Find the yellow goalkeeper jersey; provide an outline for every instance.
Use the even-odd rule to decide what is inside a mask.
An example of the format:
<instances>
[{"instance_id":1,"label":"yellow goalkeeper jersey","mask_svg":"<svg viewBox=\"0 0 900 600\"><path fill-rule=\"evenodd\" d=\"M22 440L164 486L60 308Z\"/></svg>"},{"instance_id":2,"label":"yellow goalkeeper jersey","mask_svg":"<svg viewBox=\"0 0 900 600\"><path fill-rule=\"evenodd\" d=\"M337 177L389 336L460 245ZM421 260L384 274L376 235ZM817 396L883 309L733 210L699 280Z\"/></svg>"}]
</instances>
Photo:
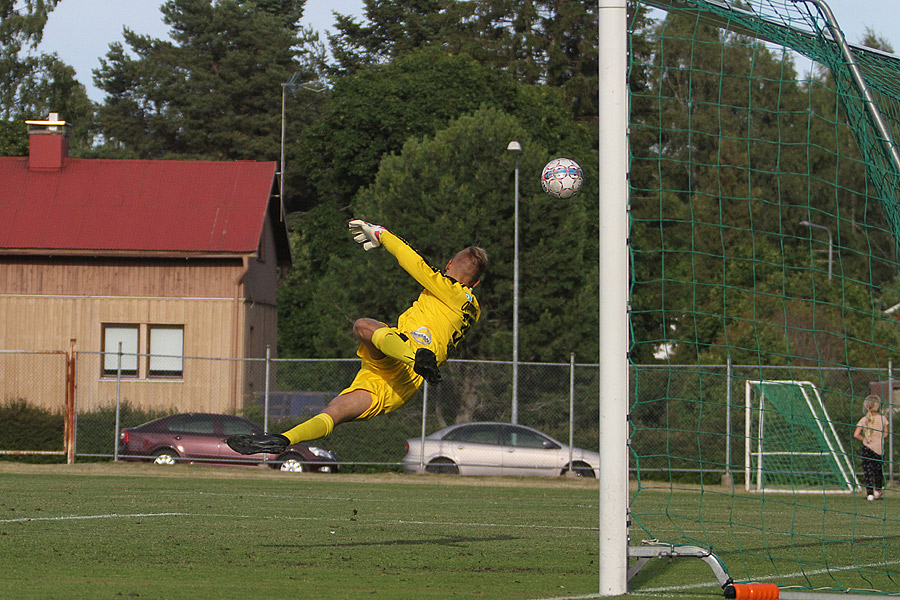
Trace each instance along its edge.
<instances>
[{"instance_id":1,"label":"yellow goalkeeper jersey","mask_svg":"<svg viewBox=\"0 0 900 600\"><path fill-rule=\"evenodd\" d=\"M418 344L433 351L439 364L446 362L448 355L461 341L474 323L480 319L481 312L478 302L471 289L428 265L420 255L398 236L386 230L380 237L381 244L396 258L400 266L414 278L424 289L412 306L399 316L397 328Z\"/></svg>"}]
</instances>

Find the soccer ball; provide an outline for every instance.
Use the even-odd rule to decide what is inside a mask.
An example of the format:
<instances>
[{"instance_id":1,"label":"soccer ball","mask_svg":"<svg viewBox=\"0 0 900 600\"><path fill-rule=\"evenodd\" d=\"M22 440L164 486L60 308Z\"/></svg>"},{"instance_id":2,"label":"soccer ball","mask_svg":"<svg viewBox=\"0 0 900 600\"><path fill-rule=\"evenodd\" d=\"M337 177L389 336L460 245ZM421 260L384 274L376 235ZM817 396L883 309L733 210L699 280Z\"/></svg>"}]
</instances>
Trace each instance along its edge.
<instances>
[{"instance_id":1,"label":"soccer ball","mask_svg":"<svg viewBox=\"0 0 900 600\"><path fill-rule=\"evenodd\" d=\"M580 166L573 160L566 158L557 158L547 163L542 172L541 181L543 191L556 198L561 199L572 198L581 188L584 181L583 172Z\"/></svg>"}]
</instances>

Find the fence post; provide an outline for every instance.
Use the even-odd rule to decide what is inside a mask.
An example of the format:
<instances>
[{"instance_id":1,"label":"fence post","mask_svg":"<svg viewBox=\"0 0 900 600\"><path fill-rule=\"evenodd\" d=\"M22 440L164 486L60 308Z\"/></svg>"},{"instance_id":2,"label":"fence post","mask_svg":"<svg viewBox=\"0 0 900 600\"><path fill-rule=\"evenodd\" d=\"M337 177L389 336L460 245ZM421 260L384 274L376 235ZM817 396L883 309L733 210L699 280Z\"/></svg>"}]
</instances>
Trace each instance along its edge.
<instances>
[{"instance_id":1,"label":"fence post","mask_svg":"<svg viewBox=\"0 0 900 600\"><path fill-rule=\"evenodd\" d=\"M570 352L570 378L569 401L569 408L570 412L569 419L569 455L567 476L574 477L576 474L573 468L574 425L574 400L575 378L575 352Z\"/></svg>"},{"instance_id":2,"label":"fence post","mask_svg":"<svg viewBox=\"0 0 900 600\"><path fill-rule=\"evenodd\" d=\"M733 485L733 481L730 468L731 464L731 442L732 434L731 426L732 394L732 364L730 356L728 356L726 366L726 419L725 436L726 440L725 467L725 473L722 478L721 485L729 487Z\"/></svg>"},{"instance_id":3,"label":"fence post","mask_svg":"<svg viewBox=\"0 0 900 600\"><path fill-rule=\"evenodd\" d=\"M65 448L67 460L67 464L73 464L75 460L75 434L76 430L75 393L76 357L75 346L76 348L76 339L70 339L70 351L67 358L65 424Z\"/></svg>"},{"instance_id":4,"label":"fence post","mask_svg":"<svg viewBox=\"0 0 900 600\"><path fill-rule=\"evenodd\" d=\"M121 384L121 364L123 343L119 341L118 346L117 375L116 378L116 400L115 423L114 435L115 437L113 457L114 457L114 463L118 461L119 432L120 428Z\"/></svg>"},{"instance_id":5,"label":"fence post","mask_svg":"<svg viewBox=\"0 0 900 600\"><path fill-rule=\"evenodd\" d=\"M888 409L890 415L889 424L889 435L888 439L889 449L889 466L888 481L891 482L894 480L894 446L893 439L894 429L893 425L895 412L893 397L892 359L888 359Z\"/></svg>"},{"instance_id":6,"label":"fence post","mask_svg":"<svg viewBox=\"0 0 900 600\"><path fill-rule=\"evenodd\" d=\"M424 452L426 431L427 419L427 406L429 386L426 380L423 389L422 422L421 431L421 439L419 465L424 472Z\"/></svg>"},{"instance_id":7,"label":"fence post","mask_svg":"<svg viewBox=\"0 0 900 600\"><path fill-rule=\"evenodd\" d=\"M264 417L263 428L265 433L269 433L269 405L270 383L271 348L268 344L266 347L265 368L264 404Z\"/></svg>"}]
</instances>

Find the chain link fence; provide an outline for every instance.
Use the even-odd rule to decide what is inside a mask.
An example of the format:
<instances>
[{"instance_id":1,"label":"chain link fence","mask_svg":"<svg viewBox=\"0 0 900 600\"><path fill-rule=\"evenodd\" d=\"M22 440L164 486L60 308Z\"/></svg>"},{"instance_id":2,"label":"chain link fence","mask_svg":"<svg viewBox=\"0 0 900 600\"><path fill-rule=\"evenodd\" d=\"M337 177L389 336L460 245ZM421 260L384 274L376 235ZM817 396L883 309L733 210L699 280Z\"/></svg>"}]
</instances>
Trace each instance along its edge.
<instances>
[{"instance_id":1,"label":"chain link fence","mask_svg":"<svg viewBox=\"0 0 900 600\"><path fill-rule=\"evenodd\" d=\"M818 389L829 417L846 454L850 456L855 468L859 470L858 443L852 437L857 421L864 415L863 402L868 394L878 394L882 399L882 413L889 417L890 433L885 442L884 471L890 482L895 478L897 451L894 442L894 416L900 408L900 382L892 378L892 364L883 369L866 368L742 365L637 365L631 371L631 469L649 478L660 472L677 472L713 475L722 474L737 481L742 479L745 466L746 381L809 381Z\"/></svg>"},{"instance_id":2,"label":"chain link fence","mask_svg":"<svg viewBox=\"0 0 900 600\"><path fill-rule=\"evenodd\" d=\"M257 359L236 361L202 358L184 358L183 376L163 379L142 378L139 366L123 372L103 367L109 364L100 353L81 352L77 353L77 411L76 456L83 458L114 457L121 429L136 426L155 418L174 413L205 412L241 415L270 432L282 432L318 413L350 383L359 367L359 359ZM332 435L314 443L337 454L342 464L362 468L397 468L406 452L406 439L419 437L451 424L476 421L510 421L512 410L512 363L452 360L443 367L444 381L438 386L425 386L404 408L364 423L348 423L336 428ZM597 447L596 365L526 364L519 365L518 422L538 429L566 444L572 439L576 446L591 449ZM147 357L131 354L136 360L122 360L133 367ZM237 382L234 387L221 385L225 380Z\"/></svg>"},{"instance_id":3,"label":"chain link fence","mask_svg":"<svg viewBox=\"0 0 900 600\"><path fill-rule=\"evenodd\" d=\"M170 414L195 412L240 415L271 432L282 432L316 414L351 381L359 365L358 359L231 359L184 357L162 377L149 377L149 356L132 354L129 360L108 354L77 351L75 362L75 456L81 460L106 460L116 457L121 430ZM809 380L820 389L830 417L848 454L856 451L852 433L867 393L882 395L886 415L895 415L900 384L892 379L892 369L854 369L725 365L635 365L631 372L630 436L631 470L649 478L659 472L741 477L744 465L744 384L745 380ZM438 386L425 386L404 408L364 423L346 423L315 444L337 454L342 466L354 469L398 469L406 451L406 442L453 424L478 421L510 422L515 412L519 424L533 427L564 443L591 450L598 448L598 364L575 363L574 358L568 363L520 363L518 367L518 398L513 402L512 362L451 360L443 367L444 381ZM67 354L0 352L2 391L7 417L0 422L0 451L7 454L38 449L15 436L16 420L8 417L10 405L27 406L60 415L64 412L67 384ZM894 480L896 456L893 429L886 443L885 472ZM47 434L54 440L53 452L63 448L63 424L61 416Z\"/></svg>"},{"instance_id":4,"label":"chain link fence","mask_svg":"<svg viewBox=\"0 0 900 600\"><path fill-rule=\"evenodd\" d=\"M41 352L35 351L0 351L0 391L3 408L0 419L0 455L28 456L33 455L64 455L66 443L66 425L63 416L66 410L68 359L66 352L56 351ZM37 434L29 434L27 424L39 423Z\"/></svg>"}]
</instances>

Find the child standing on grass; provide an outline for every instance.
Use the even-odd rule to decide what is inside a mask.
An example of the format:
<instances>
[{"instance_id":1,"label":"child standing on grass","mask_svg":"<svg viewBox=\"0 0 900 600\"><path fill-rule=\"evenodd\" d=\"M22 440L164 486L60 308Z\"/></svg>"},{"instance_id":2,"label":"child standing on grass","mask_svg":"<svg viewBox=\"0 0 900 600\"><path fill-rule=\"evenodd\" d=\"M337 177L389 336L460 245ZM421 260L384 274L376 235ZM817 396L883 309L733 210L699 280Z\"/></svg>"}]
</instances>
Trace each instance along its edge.
<instances>
[{"instance_id":1,"label":"child standing on grass","mask_svg":"<svg viewBox=\"0 0 900 600\"><path fill-rule=\"evenodd\" d=\"M869 395L864 402L865 414L857 424L853 437L862 442L862 465L866 483L867 493L867 499L871 501L881 497L883 493L883 452L884 440L889 432L887 419L880 412L881 402L878 395Z\"/></svg>"}]
</instances>

